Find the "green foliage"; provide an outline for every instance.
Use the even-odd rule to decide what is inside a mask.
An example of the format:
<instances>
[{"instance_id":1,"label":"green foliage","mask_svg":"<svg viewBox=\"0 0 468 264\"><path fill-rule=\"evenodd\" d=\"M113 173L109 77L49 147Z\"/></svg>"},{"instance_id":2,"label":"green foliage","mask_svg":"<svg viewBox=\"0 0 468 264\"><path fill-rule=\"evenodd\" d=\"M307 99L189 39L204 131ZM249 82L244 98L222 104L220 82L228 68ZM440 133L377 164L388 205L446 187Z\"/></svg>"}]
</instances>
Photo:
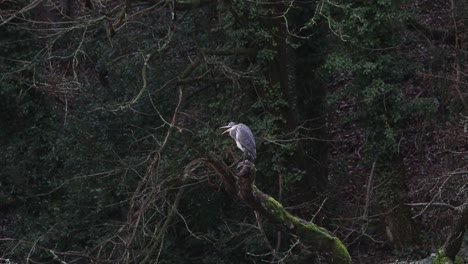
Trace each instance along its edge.
<instances>
[{"instance_id":1,"label":"green foliage","mask_svg":"<svg viewBox=\"0 0 468 264\"><path fill-rule=\"evenodd\" d=\"M330 72L350 72L356 79L347 90L342 91L342 97L329 98L333 100L339 100L344 97L351 96L359 101L359 111L353 120L358 120L366 129L368 141L368 149L373 153L393 153L397 152L400 135L399 131L404 128L415 118L427 116L435 111L435 107L429 98L420 97L409 101L403 89L403 85L406 79L413 74L418 65L407 60L394 51L400 41L398 33L409 14L397 9L392 1L380 1L370 4L358 3L346 5L343 9L342 18L340 22L343 31L350 37L348 42L343 42L336 51L330 54L324 69Z\"/></svg>"},{"instance_id":2,"label":"green foliage","mask_svg":"<svg viewBox=\"0 0 468 264\"><path fill-rule=\"evenodd\" d=\"M317 16L316 4L297 2L289 7L281 2L270 3L236 0L218 2L195 10L177 11L172 20L171 9L157 5L149 7L139 1L128 1L128 6L102 3L94 9L81 5L66 16L47 5L38 5L0 28L0 127L0 187L0 193L15 197L14 215L19 215L14 236L22 241L37 242L37 249L29 256L35 261L52 261L53 257L48 250L84 252L121 260L129 256L136 264L146 256L158 256L161 263L234 263L259 262L266 249L264 236L251 224L256 222L253 213L225 194L219 180L210 168L200 167L188 173L184 170L192 161L205 158L210 150L222 155L226 163L234 163L241 154L230 137L220 134L219 127L231 121L246 123L252 129L257 141L257 186L273 196L280 196L289 204L310 204L312 187L325 188L326 184L317 183L318 173L328 182L327 134L330 106L346 97L355 100L359 109L342 123L358 122L365 129L367 158L372 158L381 153L397 153L402 132L416 120L430 118L436 111L433 101L423 96L408 97L405 84L420 66L404 58L398 48L402 40L398 33L410 15L396 8L394 1L346 1L334 5L326 3ZM337 74L348 76L353 80L343 89L330 92L326 103L326 75L333 77ZM0 250L22 261L31 250L30 244L24 243L12 250L9 245L1 244ZM183 187L186 191L167 229L161 232L177 193ZM352 163L344 153L341 160L334 160L332 166L347 174ZM227 51L238 48L252 50L249 54L212 55L210 51ZM279 250L295 255L299 249L289 250L290 238L282 238ZM158 234L165 234L158 252L149 252ZM9 2L0 5L19 10L29 1ZM349 206L340 201L340 208L322 208L328 213L345 212ZM276 237L276 229L265 224L266 237ZM195 67L184 81L180 76L191 66ZM348 179L338 179L332 184L345 185ZM289 32L309 38L296 38L285 30L286 20ZM35 24L23 18L42 19L46 19ZM307 217L316 208L304 208ZM330 28L338 38L329 37ZM179 106L179 87L183 96Z\"/></svg>"},{"instance_id":3,"label":"green foliage","mask_svg":"<svg viewBox=\"0 0 468 264\"><path fill-rule=\"evenodd\" d=\"M78 43L83 32L79 29L63 36L56 42L51 54L46 54L51 67L68 81L69 86L54 82L55 76L51 75L35 61L27 61L32 57L37 56L42 59L40 49L36 47L36 40L20 28L0 27L2 37L1 68L5 74L0 81L0 95L2 115L0 122L3 128L1 132L0 153L3 169L0 173L0 183L3 192L14 196L18 205L14 212L21 216L17 221L15 237L25 241L37 241L39 248L33 252L29 246L18 246L12 251L2 247L1 251L21 259L30 253L33 259L51 259L51 255L41 247L56 249L60 251L77 250L93 247L114 231L115 227L109 223L113 221L122 221L126 216L128 194L133 191L144 168L144 160L153 141L141 140L135 143L135 138L147 136L147 130L131 131L132 127L151 128L154 121L148 122L152 118L142 115L135 117L132 111L121 111L118 119L112 112L102 110L107 107L114 108L113 104L125 102L135 95L135 91L127 88L132 80L129 67L118 68L119 64L114 64L106 70L116 74L110 77L122 81L121 86L101 87L93 80L92 85L71 86L74 72L67 72L63 66L77 48L73 45L64 45L65 42ZM75 68L81 78L93 78L92 72L85 76L80 73L90 66L88 59L100 59L102 65L107 65L107 61L113 59L105 46L95 39L86 38L81 47L86 55L77 57L84 67ZM136 56L124 61L128 64L141 64L141 57ZM132 152L132 147L140 150Z\"/></svg>"},{"instance_id":4,"label":"green foliage","mask_svg":"<svg viewBox=\"0 0 468 264\"><path fill-rule=\"evenodd\" d=\"M171 64L164 60L171 58L179 58L181 50L187 49L186 57L198 55L188 45L184 34L172 37L172 49L155 51L159 44L154 44L153 33L162 30L156 27L143 29L141 25L128 24L112 38L100 34L106 25L91 25L85 29L78 27L60 36L49 53L38 57L46 60L62 79L56 83L40 64L33 64L38 69L37 79L44 84L53 84L63 88L57 95L58 100L68 95L67 106L55 101L56 97L47 85L31 89L15 77L13 83L2 82L5 106L2 124L12 129L1 132L8 134L10 140L1 144L5 177L1 177L1 184L21 200L21 206L16 210L22 217L22 222L18 225L15 236L27 241L37 241L39 246L60 251L81 251L98 246L124 226L128 216L130 199L146 170L149 156L161 146L170 120L177 102L177 91L170 82L184 70L188 62ZM171 201L171 188L175 188L175 176L180 177L184 165L196 158L204 157L207 151L229 149L237 151L230 138L220 136L217 128L231 120L249 124L256 133L260 151L275 153L262 147L263 133L274 138L283 122L281 112L287 105L277 85L270 84L263 75L264 67L270 63L275 54L270 48L275 30L266 30L259 20L244 7L248 20L240 27L236 17L226 24L223 47L255 46L260 48L253 65L248 61L240 63L238 58L225 57L215 62L235 72L250 72L232 83L218 85L216 90L202 85L184 89L185 101L177 125L184 129L174 129L161 156L158 171L161 181L147 187L163 189L161 208L148 206L149 219L145 228L154 230L164 218L165 205ZM161 253L165 263L193 263L192 257L201 260L196 263L212 263L218 259L226 259L226 263L241 263L244 257L238 246L244 241L250 250L262 252L263 247L258 246L262 239L239 227L232 226L230 219L238 220L240 208L231 205L232 200L215 189L203 188L201 193L195 187L179 209L187 222L176 221L165 238ZM134 100L142 88L142 73L144 57L148 54L154 54L148 62L147 90L139 100ZM130 249L141 254L150 239L146 234L150 231L137 229L138 243ZM187 15L190 22L185 25L184 32L190 32L204 15ZM193 38L207 46L217 46L217 39L194 34ZM194 75L204 75L209 70L219 75L218 68L203 64L194 71ZM30 257L41 260L49 260L53 257L45 250L37 250ZM7 253L18 257L25 256L30 249L26 246ZM194 239L187 228L203 234L206 240ZM266 154L259 167L271 166ZM102 254L113 254L113 249L103 245ZM210 252L214 244L218 245L224 253ZM73 60L79 61L74 69L65 67ZM259 99L254 89L267 95ZM284 153L290 152L290 144L285 144ZM233 229L241 235L232 239ZM181 246L180 237L189 242ZM157 25L150 18L147 25ZM10 125L21 120L21 126ZM65 86L62 81L77 86ZM195 118L196 111L202 114ZM74 55L79 46L81 51Z\"/></svg>"},{"instance_id":5,"label":"green foliage","mask_svg":"<svg viewBox=\"0 0 468 264\"><path fill-rule=\"evenodd\" d=\"M305 172L296 169L296 170L293 169L288 172L285 178L285 182L286 186L288 186L293 183L300 181L305 176Z\"/></svg>"}]
</instances>

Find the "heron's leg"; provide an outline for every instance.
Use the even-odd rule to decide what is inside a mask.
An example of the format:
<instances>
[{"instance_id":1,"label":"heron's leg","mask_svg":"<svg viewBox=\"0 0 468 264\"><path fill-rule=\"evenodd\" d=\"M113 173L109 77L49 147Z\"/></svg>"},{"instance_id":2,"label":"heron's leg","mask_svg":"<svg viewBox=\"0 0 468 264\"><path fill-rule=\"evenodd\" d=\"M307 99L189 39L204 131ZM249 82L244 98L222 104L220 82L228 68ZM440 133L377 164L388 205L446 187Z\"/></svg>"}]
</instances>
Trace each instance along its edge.
<instances>
[{"instance_id":1,"label":"heron's leg","mask_svg":"<svg viewBox=\"0 0 468 264\"><path fill-rule=\"evenodd\" d=\"M236 165L240 164L243 159L245 160L244 156L240 156L234 163L231 163L233 164L228 167L234 167L232 166Z\"/></svg>"}]
</instances>

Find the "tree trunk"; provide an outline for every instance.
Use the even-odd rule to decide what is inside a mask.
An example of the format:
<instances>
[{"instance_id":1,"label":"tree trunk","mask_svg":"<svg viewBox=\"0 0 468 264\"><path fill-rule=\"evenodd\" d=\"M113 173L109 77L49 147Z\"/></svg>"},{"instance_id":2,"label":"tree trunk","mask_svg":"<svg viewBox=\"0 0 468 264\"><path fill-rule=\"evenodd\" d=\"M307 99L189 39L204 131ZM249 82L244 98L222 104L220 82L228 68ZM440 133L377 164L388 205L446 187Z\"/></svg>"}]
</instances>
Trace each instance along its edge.
<instances>
[{"instance_id":1,"label":"tree trunk","mask_svg":"<svg viewBox=\"0 0 468 264\"><path fill-rule=\"evenodd\" d=\"M392 154L384 160L382 156L381 160L381 164L377 166L377 175L380 176L380 181L382 185L377 191L377 195L381 209L385 212L384 222L385 222L387 236L397 250L408 252L408 251L412 251L417 232L413 221L411 217L411 210L403 204L406 202L406 191L404 166L400 157L396 154Z\"/></svg>"},{"instance_id":2,"label":"tree trunk","mask_svg":"<svg viewBox=\"0 0 468 264\"><path fill-rule=\"evenodd\" d=\"M288 133L296 131L300 125L306 129L301 130L302 137L325 139L327 134L325 126L326 120L324 116L325 102L325 89L323 85L316 77L314 70L321 66L325 52L316 50L312 43L318 43L318 40L308 40L296 49L290 49L286 41L289 38L293 39L287 31L283 18L273 18L268 20L269 26L274 29L275 45L269 47L276 52L274 58L269 67L268 78L272 86L278 86L288 106L281 111L285 122L284 131ZM304 177L291 186L303 195L296 196L302 201L315 199L319 193L327 188L328 178L327 162L328 158L328 144L324 141L303 140L296 144L294 154L287 162L296 166L299 170L304 172ZM281 3L275 5L274 14L279 14L285 12L286 6ZM301 10L297 12L307 13L310 9ZM299 19L298 24L303 23Z\"/></svg>"},{"instance_id":3,"label":"tree trunk","mask_svg":"<svg viewBox=\"0 0 468 264\"><path fill-rule=\"evenodd\" d=\"M326 108L326 86L321 80L317 73L324 62L324 51L322 47L327 47L327 40L324 33L318 35L322 37L304 42L301 46L294 50L294 83L298 113L300 113L299 119L304 123L305 128L302 134L310 139L299 144L305 160L302 168L306 173L306 177L298 183L309 190L314 190L317 194L327 189L328 183L328 144L326 140L328 138ZM319 28L316 32L321 32L323 28ZM306 8L306 11L313 11Z\"/></svg>"}]
</instances>

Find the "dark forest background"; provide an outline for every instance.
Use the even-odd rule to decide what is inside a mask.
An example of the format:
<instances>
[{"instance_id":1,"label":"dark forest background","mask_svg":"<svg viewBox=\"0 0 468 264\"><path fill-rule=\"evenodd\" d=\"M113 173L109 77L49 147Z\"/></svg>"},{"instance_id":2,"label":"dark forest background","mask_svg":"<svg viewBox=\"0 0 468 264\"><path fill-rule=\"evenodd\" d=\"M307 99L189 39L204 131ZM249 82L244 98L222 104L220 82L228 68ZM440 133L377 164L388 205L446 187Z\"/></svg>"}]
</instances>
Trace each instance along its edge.
<instances>
[{"instance_id":1,"label":"dark forest background","mask_svg":"<svg viewBox=\"0 0 468 264\"><path fill-rule=\"evenodd\" d=\"M261 229L253 211L226 192L216 172L197 163L213 153L234 167L241 154L233 140L217 129L233 120L250 126L257 140L256 186L279 201L292 214L327 229L345 244L355 263L393 263L397 260L418 260L443 251L453 260L456 253L467 258L468 196L468 3L464 0L295 1L195 0L154 1L150 0L46 0L0 1L0 263L325 263L322 252L303 243L297 236L279 230L265 220Z\"/></svg>"}]
</instances>

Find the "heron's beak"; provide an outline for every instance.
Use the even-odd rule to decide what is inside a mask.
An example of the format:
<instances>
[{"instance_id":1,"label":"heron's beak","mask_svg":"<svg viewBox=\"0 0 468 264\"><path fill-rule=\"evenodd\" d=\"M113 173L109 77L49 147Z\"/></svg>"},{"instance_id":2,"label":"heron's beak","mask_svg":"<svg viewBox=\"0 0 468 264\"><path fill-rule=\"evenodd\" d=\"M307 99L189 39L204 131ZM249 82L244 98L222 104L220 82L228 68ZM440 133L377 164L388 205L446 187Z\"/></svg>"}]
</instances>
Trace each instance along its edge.
<instances>
[{"instance_id":1,"label":"heron's beak","mask_svg":"<svg viewBox=\"0 0 468 264\"><path fill-rule=\"evenodd\" d=\"M231 127L229 126L223 126L219 128L222 129L226 129L226 128L228 129L221 133L222 134L223 134L230 131Z\"/></svg>"}]
</instances>

